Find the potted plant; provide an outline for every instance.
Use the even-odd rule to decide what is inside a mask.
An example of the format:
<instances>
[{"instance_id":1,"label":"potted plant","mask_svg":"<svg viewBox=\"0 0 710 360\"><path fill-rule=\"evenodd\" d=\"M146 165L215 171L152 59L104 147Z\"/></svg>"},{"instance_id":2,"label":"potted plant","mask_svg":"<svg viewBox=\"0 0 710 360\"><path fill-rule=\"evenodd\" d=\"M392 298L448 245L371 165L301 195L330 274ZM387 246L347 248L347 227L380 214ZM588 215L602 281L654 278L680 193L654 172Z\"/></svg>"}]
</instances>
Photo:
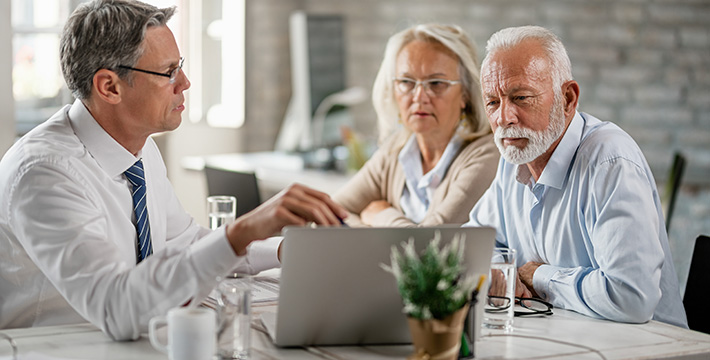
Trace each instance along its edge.
<instances>
[{"instance_id":1,"label":"potted plant","mask_svg":"<svg viewBox=\"0 0 710 360\"><path fill-rule=\"evenodd\" d=\"M381 264L382 268L394 275L404 304L403 312L407 315L415 353L410 359L455 359L459 356L464 321L467 314L470 302L474 299L482 279L478 279L472 274L466 275L463 265L463 234L457 234L451 242L440 248L440 233L436 232L435 236L419 256L416 252L413 239L402 243L402 252L396 246L392 247L390 265Z\"/></svg>"}]
</instances>

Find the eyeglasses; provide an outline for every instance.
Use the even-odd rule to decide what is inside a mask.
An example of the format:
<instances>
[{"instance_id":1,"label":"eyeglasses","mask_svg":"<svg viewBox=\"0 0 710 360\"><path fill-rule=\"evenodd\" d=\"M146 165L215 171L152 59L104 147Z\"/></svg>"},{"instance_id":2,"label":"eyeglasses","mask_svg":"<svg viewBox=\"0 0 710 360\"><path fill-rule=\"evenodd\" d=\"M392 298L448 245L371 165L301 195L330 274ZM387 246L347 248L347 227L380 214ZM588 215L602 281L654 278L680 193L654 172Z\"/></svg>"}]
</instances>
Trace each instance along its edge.
<instances>
[{"instance_id":1,"label":"eyeglasses","mask_svg":"<svg viewBox=\"0 0 710 360\"><path fill-rule=\"evenodd\" d=\"M166 73L163 73L146 70L122 65L119 65L119 68L123 68L126 69L145 73L155 75L161 76L169 78L170 84L173 84L176 80L177 76L182 68L184 63L184 57L180 57L179 65L175 68Z\"/></svg>"},{"instance_id":2,"label":"eyeglasses","mask_svg":"<svg viewBox=\"0 0 710 360\"><path fill-rule=\"evenodd\" d=\"M460 83L460 80L435 79L417 80L404 77L394 77L393 80L396 90L403 95L412 93L421 84L428 95L434 97L442 95L452 86Z\"/></svg>"},{"instance_id":3,"label":"eyeglasses","mask_svg":"<svg viewBox=\"0 0 710 360\"><path fill-rule=\"evenodd\" d=\"M514 311L514 315L519 317L537 315L552 315L553 305L540 299L534 298L524 298L516 297L515 300L523 309ZM493 306L493 308L488 308L484 311L491 313L495 313L507 311L510 306L510 302L508 298L503 296L488 296L489 305Z\"/></svg>"}]
</instances>

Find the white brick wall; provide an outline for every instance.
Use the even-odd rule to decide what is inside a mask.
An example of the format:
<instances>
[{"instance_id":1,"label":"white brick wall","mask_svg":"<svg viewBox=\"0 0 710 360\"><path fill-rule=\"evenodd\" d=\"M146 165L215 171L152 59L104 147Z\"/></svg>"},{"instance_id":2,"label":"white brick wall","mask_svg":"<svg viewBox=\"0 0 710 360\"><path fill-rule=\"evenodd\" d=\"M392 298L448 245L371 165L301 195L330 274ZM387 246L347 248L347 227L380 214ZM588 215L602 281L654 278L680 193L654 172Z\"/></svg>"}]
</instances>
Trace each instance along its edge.
<instances>
[{"instance_id":1,"label":"white brick wall","mask_svg":"<svg viewBox=\"0 0 710 360\"><path fill-rule=\"evenodd\" d=\"M455 23L464 28L478 45L479 57L483 57L485 42L492 33L505 27L532 24L548 27L560 36L568 49L573 67L573 74L581 86L580 110L588 112L603 120L615 122L631 134L644 151L658 182L664 183L674 150L683 150L688 159L684 191L680 194L670 238L679 278L684 283L693 240L700 233L710 234L710 0L543 0L539 1L517 0L252 0L247 2L247 150L272 150L290 95L288 17L291 11L301 9L314 13L345 15L347 85L371 88L388 36L414 23L427 22ZM353 108L357 132L374 137L375 117L372 106L368 103Z\"/></svg>"},{"instance_id":2,"label":"white brick wall","mask_svg":"<svg viewBox=\"0 0 710 360\"><path fill-rule=\"evenodd\" d=\"M247 106L248 150L267 150L272 148L290 97L288 18L291 11L298 9L324 14L338 13L345 16L347 85L371 88L388 37L400 29L419 22L455 23L464 28L478 44L479 58L483 57L485 42L492 33L504 27L531 24L545 26L556 32L567 46L573 65L573 74L582 86L580 110L623 126L632 126L642 149L653 149L666 156L649 157L649 161L659 181L664 181L672 152L685 146L686 134L695 134L696 127L710 130L710 2L694 0L660 1L614 0L585 1L547 0L532 2L524 0L448 0L433 2L422 0L353 0L260 0L248 2L247 63ZM369 103L353 108L357 131L374 138L374 112ZM693 136L693 153L689 154L689 167L696 167L695 161L710 157L710 137L704 141ZM697 168L688 179L689 183L710 184L710 168ZM668 132L668 137L658 137L656 132Z\"/></svg>"}]
</instances>

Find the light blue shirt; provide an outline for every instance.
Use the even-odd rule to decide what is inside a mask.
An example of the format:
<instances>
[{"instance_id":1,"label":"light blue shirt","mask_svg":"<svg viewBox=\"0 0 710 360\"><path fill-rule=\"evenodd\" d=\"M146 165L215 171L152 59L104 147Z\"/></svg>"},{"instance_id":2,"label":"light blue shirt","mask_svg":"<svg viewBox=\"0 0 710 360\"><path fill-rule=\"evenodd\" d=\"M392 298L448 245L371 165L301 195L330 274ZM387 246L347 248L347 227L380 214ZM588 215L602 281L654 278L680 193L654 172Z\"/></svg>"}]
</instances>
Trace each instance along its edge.
<instances>
[{"instance_id":1,"label":"light blue shirt","mask_svg":"<svg viewBox=\"0 0 710 360\"><path fill-rule=\"evenodd\" d=\"M416 135L413 134L409 139L398 155L398 159L401 164L404 171L405 179L405 184L402 195L400 199L400 205L406 217L419 224L424 218L428 210L430 201L433 197L435 191L445 176L450 165L458 153L463 143L463 139L456 132L447 145L442 156L433 169L432 169L424 175L421 160L421 153L416 140Z\"/></svg>"},{"instance_id":2,"label":"light blue shirt","mask_svg":"<svg viewBox=\"0 0 710 360\"><path fill-rule=\"evenodd\" d=\"M630 136L614 124L601 121L587 114L577 113L536 183L525 165L517 167L501 158L494 182L470 213L470 221L463 226L491 226L497 229L497 240L500 244L517 250L517 267L531 261L546 263L534 272L533 285L538 295L560 308L570 309L589 316L624 322L640 323L652 319L687 328L687 323L669 247L659 197L653 176L640 149Z\"/></svg>"}]
</instances>

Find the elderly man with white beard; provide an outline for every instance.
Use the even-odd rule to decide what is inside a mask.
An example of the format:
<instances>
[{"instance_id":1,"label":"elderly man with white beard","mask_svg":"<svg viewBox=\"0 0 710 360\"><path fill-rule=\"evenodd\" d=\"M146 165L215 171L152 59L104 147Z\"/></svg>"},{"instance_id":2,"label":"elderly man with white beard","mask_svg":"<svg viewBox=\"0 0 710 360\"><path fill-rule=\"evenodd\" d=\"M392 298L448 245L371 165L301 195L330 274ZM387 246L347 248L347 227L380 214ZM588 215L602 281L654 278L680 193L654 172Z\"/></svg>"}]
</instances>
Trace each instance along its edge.
<instances>
[{"instance_id":1,"label":"elderly man with white beard","mask_svg":"<svg viewBox=\"0 0 710 360\"><path fill-rule=\"evenodd\" d=\"M541 298L560 308L569 309L592 317L639 324L652 319L687 328L687 323L669 247L658 193L653 176L641 151L632 138L617 126L576 110L580 91L578 83L572 78L570 60L560 39L547 29L533 26L503 29L489 39L482 67L482 92L488 118L495 135L495 141L502 155L494 182L471 211L468 226L491 226L496 228L497 246L516 249L518 272L516 296Z\"/></svg>"}]
</instances>

